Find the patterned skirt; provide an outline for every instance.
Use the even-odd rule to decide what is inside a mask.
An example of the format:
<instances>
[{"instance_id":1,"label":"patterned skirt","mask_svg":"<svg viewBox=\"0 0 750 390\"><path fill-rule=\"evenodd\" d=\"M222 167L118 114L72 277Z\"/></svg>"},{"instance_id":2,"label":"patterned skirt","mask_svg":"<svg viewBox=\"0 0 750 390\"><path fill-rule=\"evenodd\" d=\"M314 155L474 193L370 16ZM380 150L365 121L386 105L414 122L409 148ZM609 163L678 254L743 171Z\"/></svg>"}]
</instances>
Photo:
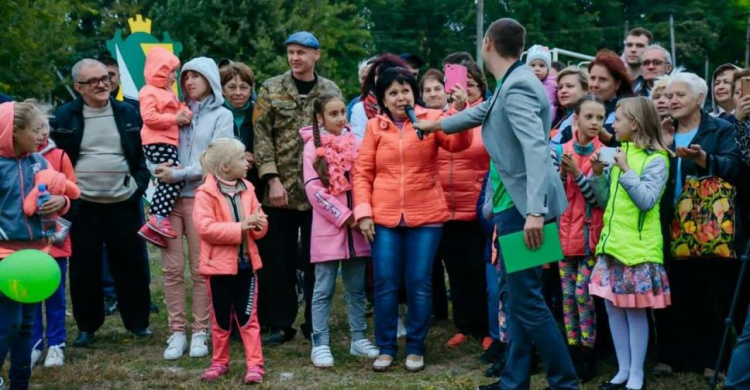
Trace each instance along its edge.
<instances>
[{"instance_id":1,"label":"patterned skirt","mask_svg":"<svg viewBox=\"0 0 750 390\"><path fill-rule=\"evenodd\" d=\"M611 301L618 308L665 308L671 304L671 294L667 275L663 265L656 263L643 263L631 267L624 264L609 255L601 255L594 266L589 287L589 293Z\"/></svg>"}]
</instances>

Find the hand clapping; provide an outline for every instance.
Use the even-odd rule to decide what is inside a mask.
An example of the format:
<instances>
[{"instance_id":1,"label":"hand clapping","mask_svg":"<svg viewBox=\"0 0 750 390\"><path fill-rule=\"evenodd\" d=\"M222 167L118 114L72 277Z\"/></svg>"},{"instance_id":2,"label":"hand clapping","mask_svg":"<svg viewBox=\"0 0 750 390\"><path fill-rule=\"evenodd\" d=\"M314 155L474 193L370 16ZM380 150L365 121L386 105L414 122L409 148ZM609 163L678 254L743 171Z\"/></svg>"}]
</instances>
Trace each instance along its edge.
<instances>
[{"instance_id":1,"label":"hand clapping","mask_svg":"<svg viewBox=\"0 0 750 390\"><path fill-rule=\"evenodd\" d=\"M245 219L242 223L242 231L253 230L262 230L267 223L267 219L266 215L258 211L252 214Z\"/></svg>"}]
</instances>

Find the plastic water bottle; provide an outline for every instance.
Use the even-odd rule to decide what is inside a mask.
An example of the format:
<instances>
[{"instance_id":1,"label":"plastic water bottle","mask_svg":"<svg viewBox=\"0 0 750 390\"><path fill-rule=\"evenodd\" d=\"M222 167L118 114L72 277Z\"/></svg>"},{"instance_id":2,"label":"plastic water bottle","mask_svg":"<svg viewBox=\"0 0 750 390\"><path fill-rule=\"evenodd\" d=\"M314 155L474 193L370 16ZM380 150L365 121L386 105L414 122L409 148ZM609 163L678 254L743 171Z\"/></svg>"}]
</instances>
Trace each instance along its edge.
<instances>
[{"instance_id":1,"label":"plastic water bottle","mask_svg":"<svg viewBox=\"0 0 750 390\"><path fill-rule=\"evenodd\" d=\"M46 236L51 236L55 234L57 225L56 214L40 214L41 221L43 234ZM38 184L38 191L37 204L39 209L40 207L51 199L51 194L48 192L46 184Z\"/></svg>"}]
</instances>

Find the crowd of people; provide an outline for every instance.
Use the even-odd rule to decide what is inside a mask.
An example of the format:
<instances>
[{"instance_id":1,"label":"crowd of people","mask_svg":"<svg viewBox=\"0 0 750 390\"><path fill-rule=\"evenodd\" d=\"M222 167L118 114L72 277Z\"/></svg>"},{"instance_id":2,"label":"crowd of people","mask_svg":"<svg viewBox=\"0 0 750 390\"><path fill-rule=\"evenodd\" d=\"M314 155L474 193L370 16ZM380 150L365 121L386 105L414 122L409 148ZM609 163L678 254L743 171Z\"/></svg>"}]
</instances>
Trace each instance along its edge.
<instances>
[{"instance_id":1,"label":"crowd of people","mask_svg":"<svg viewBox=\"0 0 750 390\"><path fill-rule=\"evenodd\" d=\"M718 363L726 389L750 389L750 282L739 280L750 206L742 171L750 166L750 69L720 65L709 82L674 66L672 56L643 27L629 31L622 56L604 49L585 67L561 66L543 45L526 46L526 29L514 19L499 19L488 28L480 49L486 70L498 82L493 92L473 56L462 51L445 57L442 69L426 69L418 56L386 54L363 60L358 69L361 94L347 103L336 83L315 72L321 45L310 32L294 32L285 43L290 70L258 85L251 67L239 62L198 57L184 63L166 50L154 47L145 58L145 84L137 100L120 97L118 61L83 59L71 68L77 98L53 111L34 100L0 103L0 209L0 260L22 248L50 252L64 275L57 292L41 304L22 304L0 294L0 367L10 351L10 389L28 389L32 368L43 360L47 368L65 364L65 288L69 288L78 333L72 347L92 345L107 313L119 310L124 327L136 337L150 337L150 278L146 242L159 247L169 331L164 360L213 356L201 379L214 381L228 372L230 338L236 333L245 348L248 384L263 382L263 349L295 339L299 285L304 295L303 337L311 341L310 363L321 368L334 366L329 323L337 277L343 277L350 335L350 355L371 359L374 372L388 371L398 356L399 338L405 338L405 369L420 372L426 365L425 339L435 322L448 319L449 300L456 334L444 342L450 347L475 342L489 376L501 379L480 389L527 389L541 359L550 389L575 389L600 374L611 379L599 385L602 390L646 388L645 361L650 349L656 376L688 371L712 376ZM558 233L564 258L546 265L507 273L504 257L498 238L522 232L525 246L532 251L550 242L549 231ZM31 216L18 207L48 169L60 172L79 195L55 193ZM738 336L733 357L719 356L726 317L737 285L743 286L732 319ZM43 216L61 214L58 224L68 237L53 241L42 229ZM447 85L444 69L453 64L466 68L466 84ZM614 352L618 365L614 373L597 373L597 358ZM152 176L158 181L146 218L142 199ZM374 314L374 339L369 337L366 316ZM192 294L191 319L186 316L187 293ZM186 291L185 267L192 277L191 291Z\"/></svg>"}]
</instances>

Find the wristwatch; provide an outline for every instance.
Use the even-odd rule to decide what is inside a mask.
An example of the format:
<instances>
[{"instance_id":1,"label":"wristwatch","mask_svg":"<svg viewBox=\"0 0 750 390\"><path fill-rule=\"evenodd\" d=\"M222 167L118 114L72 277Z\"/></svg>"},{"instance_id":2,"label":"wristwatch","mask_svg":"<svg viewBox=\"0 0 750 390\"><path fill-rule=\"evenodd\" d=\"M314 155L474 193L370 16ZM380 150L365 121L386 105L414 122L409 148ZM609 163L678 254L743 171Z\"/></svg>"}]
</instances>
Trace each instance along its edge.
<instances>
[{"instance_id":1,"label":"wristwatch","mask_svg":"<svg viewBox=\"0 0 750 390\"><path fill-rule=\"evenodd\" d=\"M527 213L527 216L536 217L543 217L544 215L545 214L537 213Z\"/></svg>"}]
</instances>

